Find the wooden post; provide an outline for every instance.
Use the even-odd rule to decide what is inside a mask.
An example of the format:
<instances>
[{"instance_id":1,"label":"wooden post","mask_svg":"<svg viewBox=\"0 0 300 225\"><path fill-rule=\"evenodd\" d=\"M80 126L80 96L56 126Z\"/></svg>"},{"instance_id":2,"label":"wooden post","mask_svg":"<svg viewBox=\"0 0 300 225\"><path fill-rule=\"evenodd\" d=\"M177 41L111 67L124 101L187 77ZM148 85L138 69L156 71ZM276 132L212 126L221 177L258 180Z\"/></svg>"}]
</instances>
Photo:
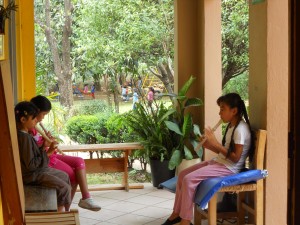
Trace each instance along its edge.
<instances>
[{"instance_id":1,"label":"wooden post","mask_svg":"<svg viewBox=\"0 0 300 225\"><path fill-rule=\"evenodd\" d=\"M19 155L17 143L17 138L15 120L13 108L13 97L10 78L9 61L4 61L0 63L0 112L1 129L0 136L1 143L0 146L0 178L1 196L0 203L2 206L4 224L23 224L24 206L24 195L21 174Z\"/></svg>"}]
</instances>

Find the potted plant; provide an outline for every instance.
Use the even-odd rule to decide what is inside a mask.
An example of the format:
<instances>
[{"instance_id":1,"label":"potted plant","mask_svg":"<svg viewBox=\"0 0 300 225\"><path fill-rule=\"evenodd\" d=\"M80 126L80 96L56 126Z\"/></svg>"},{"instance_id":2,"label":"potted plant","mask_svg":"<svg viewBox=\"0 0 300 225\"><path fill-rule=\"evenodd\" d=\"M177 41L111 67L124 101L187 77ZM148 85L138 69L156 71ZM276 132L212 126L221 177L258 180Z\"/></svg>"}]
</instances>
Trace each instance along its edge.
<instances>
[{"instance_id":1,"label":"potted plant","mask_svg":"<svg viewBox=\"0 0 300 225\"><path fill-rule=\"evenodd\" d=\"M5 7L2 5L0 5L0 34L4 34L5 32L5 20L10 18L11 11L16 11L18 7L19 6L15 5L14 1L12 1L8 3L7 7Z\"/></svg>"},{"instance_id":2,"label":"potted plant","mask_svg":"<svg viewBox=\"0 0 300 225\"><path fill-rule=\"evenodd\" d=\"M191 76L187 82L183 86L177 94L163 94L171 97L173 102L173 107L167 111L165 116L172 119L165 121L165 123L173 135L174 143L175 144L172 153L169 164L169 168L173 169L178 166L179 166L183 159L192 160L196 155L201 159L203 151L202 146L196 153L196 147L198 146L201 133L198 125L193 122L192 114L187 110L191 107L197 107L203 105L202 99L196 98L190 98L186 95L192 84L196 78Z\"/></svg>"},{"instance_id":3,"label":"potted plant","mask_svg":"<svg viewBox=\"0 0 300 225\"><path fill-rule=\"evenodd\" d=\"M174 143L172 135L165 122L163 122L169 119L166 115L169 109L163 102L154 101L151 107L147 106L147 102L141 102L136 105L136 109L131 111L125 115L125 121L128 126L132 129L136 137L136 140L140 142L143 145L144 149L145 158L149 161L150 165L152 178L152 182L154 187L158 187L159 184L171 178L175 175L175 170L168 170L169 161L171 157L174 147Z\"/></svg>"}]
</instances>

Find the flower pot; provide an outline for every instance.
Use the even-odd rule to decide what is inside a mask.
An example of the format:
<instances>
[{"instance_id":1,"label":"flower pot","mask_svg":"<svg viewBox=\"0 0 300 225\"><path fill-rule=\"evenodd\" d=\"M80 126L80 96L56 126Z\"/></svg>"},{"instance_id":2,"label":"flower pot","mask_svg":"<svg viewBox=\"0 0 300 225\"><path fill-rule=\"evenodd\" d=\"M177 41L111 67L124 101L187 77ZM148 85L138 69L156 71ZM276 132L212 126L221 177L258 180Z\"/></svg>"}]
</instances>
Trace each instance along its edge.
<instances>
[{"instance_id":1,"label":"flower pot","mask_svg":"<svg viewBox=\"0 0 300 225\"><path fill-rule=\"evenodd\" d=\"M196 158L194 159L189 160L183 159L182 161L178 167L176 169L176 175L180 174L178 173L185 169L202 161L201 160L200 158Z\"/></svg>"},{"instance_id":2,"label":"flower pot","mask_svg":"<svg viewBox=\"0 0 300 225\"><path fill-rule=\"evenodd\" d=\"M150 159L150 166L152 179L152 183L154 187L158 187L159 184L174 177L175 173L175 169L173 170L169 170L168 168L169 160L165 160L161 162L160 160Z\"/></svg>"}]
</instances>

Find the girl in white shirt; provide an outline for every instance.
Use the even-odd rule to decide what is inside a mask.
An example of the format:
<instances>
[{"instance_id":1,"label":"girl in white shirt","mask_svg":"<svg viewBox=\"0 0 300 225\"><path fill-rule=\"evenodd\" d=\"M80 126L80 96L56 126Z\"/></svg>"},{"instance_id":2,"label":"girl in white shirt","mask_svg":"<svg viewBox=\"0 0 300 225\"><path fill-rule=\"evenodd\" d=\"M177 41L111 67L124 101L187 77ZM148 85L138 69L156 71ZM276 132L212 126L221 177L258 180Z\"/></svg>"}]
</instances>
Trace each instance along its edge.
<instances>
[{"instance_id":1,"label":"girl in white shirt","mask_svg":"<svg viewBox=\"0 0 300 225\"><path fill-rule=\"evenodd\" d=\"M177 183L175 200L172 215L161 225L172 225L180 222L180 225L190 225L193 217L193 200L196 189L200 182L209 178L227 176L239 172L244 167L245 161L248 155L252 157L254 147L250 124L244 102L238 94L234 93L230 93L218 98L217 103L220 108L219 115L224 123L228 123L225 134L221 143L218 142L214 134L213 130L209 127L205 129L205 140L203 147L212 151L218 154L218 156L211 160L199 163L184 170L179 174Z\"/></svg>"}]
</instances>

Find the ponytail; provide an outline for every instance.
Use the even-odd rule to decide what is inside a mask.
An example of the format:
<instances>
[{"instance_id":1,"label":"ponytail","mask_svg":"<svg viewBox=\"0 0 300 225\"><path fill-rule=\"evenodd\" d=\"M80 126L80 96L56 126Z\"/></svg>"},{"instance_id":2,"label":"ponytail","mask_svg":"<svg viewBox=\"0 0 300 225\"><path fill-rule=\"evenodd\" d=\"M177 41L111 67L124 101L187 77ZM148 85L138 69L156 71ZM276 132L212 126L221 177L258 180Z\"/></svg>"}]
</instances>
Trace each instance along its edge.
<instances>
[{"instance_id":1,"label":"ponytail","mask_svg":"<svg viewBox=\"0 0 300 225\"><path fill-rule=\"evenodd\" d=\"M237 93L229 93L223 96L222 96L217 99L217 104L220 106L221 103L225 103L227 105L231 108L235 108L236 107L238 111L238 115L240 116L240 119L234 128L232 133L229 147L228 152L226 156L227 158L230 154L230 153L234 151L234 143L233 138L236 127L238 126L243 117L245 121L248 125L251 135L251 142L249 150L249 156L250 162L252 161L254 154L254 133L252 130L249 119L245 104L243 100L241 98ZM222 140L222 145L224 146L225 145L226 137L227 132L230 125L229 123L226 128L225 133Z\"/></svg>"}]
</instances>

